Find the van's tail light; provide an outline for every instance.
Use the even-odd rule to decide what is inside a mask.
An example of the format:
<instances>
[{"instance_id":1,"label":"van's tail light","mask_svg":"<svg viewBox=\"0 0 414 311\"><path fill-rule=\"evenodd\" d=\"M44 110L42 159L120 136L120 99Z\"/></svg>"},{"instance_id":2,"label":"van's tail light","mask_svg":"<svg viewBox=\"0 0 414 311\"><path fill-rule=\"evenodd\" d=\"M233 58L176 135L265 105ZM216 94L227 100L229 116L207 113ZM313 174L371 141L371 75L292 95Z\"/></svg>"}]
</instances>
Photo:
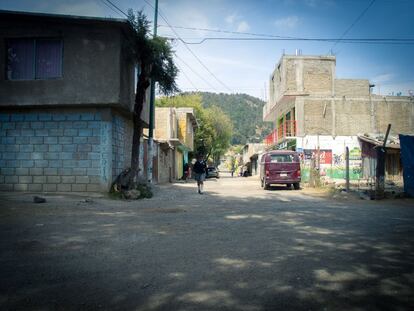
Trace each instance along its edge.
<instances>
[{"instance_id":1,"label":"van's tail light","mask_svg":"<svg viewBox=\"0 0 414 311\"><path fill-rule=\"evenodd\" d=\"M301 171L299 170L297 170L296 173L297 178L300 178L301 176Z\"/></svg>"},{"instance_id":2,"label":"van's tail light","mask_svg":"<svg viewBox=\"0 0 414 311\"><path fill-rule=\"evenodd\" d=\"M268 176L270 175L268 170L266 170L265 174L266 172L266 177L270 177Z\"/></svg>"}]
</instances>

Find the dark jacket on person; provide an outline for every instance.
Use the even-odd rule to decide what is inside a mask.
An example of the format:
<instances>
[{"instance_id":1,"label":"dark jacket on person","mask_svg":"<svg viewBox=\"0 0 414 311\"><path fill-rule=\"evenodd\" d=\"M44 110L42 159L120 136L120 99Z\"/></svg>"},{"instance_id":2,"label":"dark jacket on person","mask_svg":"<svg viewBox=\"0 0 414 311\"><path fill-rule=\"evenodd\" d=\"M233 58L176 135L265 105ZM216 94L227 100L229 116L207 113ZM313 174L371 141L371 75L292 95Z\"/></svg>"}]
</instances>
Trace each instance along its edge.
<instances>
[{"instance_id":1,"label":"dark jacket on person","mask_svg":"<svg viewBox=\"0 0 414 311\"><path fill-rule=\"evenodd\" d=\"M202 174L206 172L206 165L204 161L196 161L193 167L193 171L198 174Z\"/></svg>"}]
</instances>

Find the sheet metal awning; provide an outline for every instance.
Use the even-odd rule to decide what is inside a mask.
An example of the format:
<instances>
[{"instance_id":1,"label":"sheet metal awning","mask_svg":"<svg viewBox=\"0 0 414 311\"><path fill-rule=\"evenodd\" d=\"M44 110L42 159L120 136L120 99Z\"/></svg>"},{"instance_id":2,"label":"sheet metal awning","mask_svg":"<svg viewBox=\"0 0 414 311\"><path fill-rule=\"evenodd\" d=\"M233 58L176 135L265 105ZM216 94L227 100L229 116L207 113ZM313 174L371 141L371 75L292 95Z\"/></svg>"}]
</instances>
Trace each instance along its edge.
<instances>
[{"instance_id":1,"label":"sheet metal awning","mask_svg":"<svg viewBox=\"0 0 414 311\"><path fill-rule=\"evenodd\" d=\"M373 145L376 146L383 146L384 142L385 141L376 138L363 135L358 135L358 138L363 141ZM392 149L399 150L400 148L399 140L398 143L394 141L393 141L391 142L386 144L386 148L388 149Z\"/></svg>"}]
</instances>

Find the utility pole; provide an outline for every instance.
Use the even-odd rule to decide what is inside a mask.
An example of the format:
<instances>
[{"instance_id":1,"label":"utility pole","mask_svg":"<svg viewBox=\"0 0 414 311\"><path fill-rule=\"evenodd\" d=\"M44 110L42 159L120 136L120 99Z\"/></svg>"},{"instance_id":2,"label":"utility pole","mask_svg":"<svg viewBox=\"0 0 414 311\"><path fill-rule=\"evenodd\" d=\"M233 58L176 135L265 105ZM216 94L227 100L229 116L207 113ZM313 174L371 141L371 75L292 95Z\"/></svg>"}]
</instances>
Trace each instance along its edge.
<instances>
[{"instance_id":1,"label":"utility pole","mask_svg":"<svg viewBox=\"0 0 414 311\"><path fill-rule=\"evenodd\" d=\"M150 90L150 96L149 119L149 132L147 156L147 181L152 184L153 164L153 140L155 121L155 83L154 79L151 79ZM158 0L155 0L154 26L153 31L153 37L155 38L157 35L157 30L158 8Z\"/></svg>"},{"instance_id":2,"label":"utility pole","mask_svg":"<svg viewBox=\"0 0 414 311\"><path fill-rule=\"evenodd\" d=\"M349 192L350 188L350 174L349 157L349 147L346 147L345 157L346 163L346 177L345 175L346 183L346 191Z\"/></svg>"},{"instance_id":3,"label":"utility pole","mask_svg":"<svg viewBox=\"0 0 414 311\"><path fill-rule=\"evenodd\" d=\"M383 145L376 148L377 156L376 178L376 199L383 199L385 195L385 173L386 151L386 144L389 134L391 128L391 124L388 124L388 125Z\"/></svg>"}]
</instances>

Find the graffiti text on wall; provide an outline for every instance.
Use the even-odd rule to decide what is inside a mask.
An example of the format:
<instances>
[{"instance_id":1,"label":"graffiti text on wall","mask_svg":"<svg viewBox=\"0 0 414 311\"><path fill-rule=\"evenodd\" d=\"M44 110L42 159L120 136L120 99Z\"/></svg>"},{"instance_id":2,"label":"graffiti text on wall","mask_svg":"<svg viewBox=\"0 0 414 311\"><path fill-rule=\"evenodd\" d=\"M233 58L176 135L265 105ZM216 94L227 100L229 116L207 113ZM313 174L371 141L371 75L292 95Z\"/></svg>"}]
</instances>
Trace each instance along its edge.
<instances>
[{"instance_id":1,"label":"graffiti text on wall","mask_svg":"<svg viewBox=\"0 0 414 311\"><path fill-rule=\"evenodd\" d=\"M332 164L332 150L328 149L320 149L319 152L320 164ZM318 151L313 149L306 149L302 150L304 151L305 160L310 160L317 157L317 155Z\"/></svg>"}]
</instances>

